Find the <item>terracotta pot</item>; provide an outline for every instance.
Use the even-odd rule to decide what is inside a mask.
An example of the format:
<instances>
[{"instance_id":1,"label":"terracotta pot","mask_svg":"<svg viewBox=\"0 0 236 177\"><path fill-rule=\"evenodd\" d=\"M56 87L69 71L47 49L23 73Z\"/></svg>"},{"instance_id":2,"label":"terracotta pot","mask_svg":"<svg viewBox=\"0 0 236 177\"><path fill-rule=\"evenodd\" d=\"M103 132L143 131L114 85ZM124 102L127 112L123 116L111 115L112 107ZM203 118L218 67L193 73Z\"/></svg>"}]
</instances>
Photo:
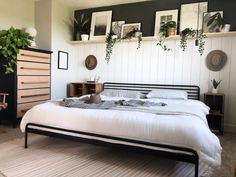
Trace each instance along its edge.
<instances>
[{"instance_id":1,"label":"terracotta pot","mask_svg":"<svg viewBox=\"0 0 236 177\"><path fill-rule=\"evenodd\" d=\"M168 30L168 36L176 35L176 28L171 28L169 29Z\"/></svg>"}]
</instances>

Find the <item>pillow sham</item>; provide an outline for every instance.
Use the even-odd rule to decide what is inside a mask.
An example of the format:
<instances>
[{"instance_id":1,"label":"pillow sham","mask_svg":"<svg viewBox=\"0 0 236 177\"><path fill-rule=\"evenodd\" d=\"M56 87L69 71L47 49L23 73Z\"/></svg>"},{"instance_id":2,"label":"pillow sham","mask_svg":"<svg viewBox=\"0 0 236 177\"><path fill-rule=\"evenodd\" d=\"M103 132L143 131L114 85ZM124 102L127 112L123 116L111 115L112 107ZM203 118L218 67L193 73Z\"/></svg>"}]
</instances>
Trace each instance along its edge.
<instances>
[{"instance_id":1,"label":"pillow sham","mask_svg":"<svg viewBox=\"0 0 236 177\"><path fill-rule=\"evenodd\" d=\"M179 90L165 89L153 89L155 90L151 90L147 95L147 98L152 98L169 99L173 99L186 100L188 99L188 95L186 91Z\"/></svg>"},{"instance_id":2,"label":"pillow sham","mask_svg":"<svg viewBox=\"0 0 236 177\"><path fill-rule=\"evenodd\" d=\"M125 90L119 90L107 89L100 93L102 96L115 97L131 98L142 98L144 97L143 93L139 92L141 91Z\"/></svg>"}]
</instances>

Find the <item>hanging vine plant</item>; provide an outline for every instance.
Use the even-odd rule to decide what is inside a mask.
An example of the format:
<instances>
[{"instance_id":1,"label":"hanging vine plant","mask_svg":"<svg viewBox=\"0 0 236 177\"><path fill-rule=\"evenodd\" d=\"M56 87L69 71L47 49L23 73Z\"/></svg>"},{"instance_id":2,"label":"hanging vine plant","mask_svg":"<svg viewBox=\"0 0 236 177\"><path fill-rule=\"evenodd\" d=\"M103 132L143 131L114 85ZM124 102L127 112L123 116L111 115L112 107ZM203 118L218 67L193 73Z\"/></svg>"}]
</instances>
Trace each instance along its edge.
<instances>
[{"instance_id":1,"label":"hanging vine plant","mask_svg":"<svg viewBox=\"0 0 236 177\"><path fill-rule=\"evenodd\" d=\"M106 38L106 55L105 59L107 62L108 63L109 63L113 50L113 46L114 46L117 40L117 38L112 36L114 36L114 34L112 33L108 33L108 34Z\"/></svg>"},{"instance_id":2,"label":"hanging vine plant","mask_svg":"<svg viewBox=\"0 0 236 177\"><path fill-rule=\"evenodd\" d=\"M204 51L204 47L205 43L204 38L208 37L202 32L204 31L200 30L194 30L190 28L187 28L183 30L180 34L181 39L180 40L180 46L184 52L187 47L187 39L191 38L195 38L196 39L196 43L194 43L198 46L198 50L200 54L201 55L202 55Z\"/></svg>"},{"instance_id":3,"label":"hanging vine plant","mask_svg":"<svg viewBox=\"0 0 236 177\"><path fill-rule=\"evenodd\" d=\"M128 32L125 36L119 39L116 37L118 36L113 33L114 32L108 33L108 34L106 38L106 54L105 59L109 64L110 60L113 50L113 48L116 42L119 42L123 40L130 40L134 37L137 37L138 41L138 45L137 48L138 50L141 46L142 36L142 32L141 32L138 30L134 28L132 30Z\"/></svg>"},{"instance_id":4,"label":"hanging vine plant","mask_svg":"<svg viewBox=\"0 0 236 177\"><path fill-rule=\"evenodd\" d=\"M20 29L16 29L12 27L9 29L0 31L0 51L3 56L5 57L1 58L5 60L4 62L5 72L7 74L13 73L14 71L14 67L16 63L17 59L17 54L19 53L19 49L24 48L30 46L30 40L34 39L27 33Z\"/></svg>"},{"instance_id":5,"label":"hanging vine plant","mask_svg":"<svg viewBox=\"0 0 236 177\"><path fill-rule=\"evenodd\" d=\"M167 47L166 43L165 45L166 38L170 36L171 35L175 35L176 31L176 29L177 25L175 21L170 21L164 24L160 27L160 33L158 34L161 34L157 37L159 37L158 41L157 46L159 46L165 51L170 51L171 49Z\"/></svg>"}]
</instances>

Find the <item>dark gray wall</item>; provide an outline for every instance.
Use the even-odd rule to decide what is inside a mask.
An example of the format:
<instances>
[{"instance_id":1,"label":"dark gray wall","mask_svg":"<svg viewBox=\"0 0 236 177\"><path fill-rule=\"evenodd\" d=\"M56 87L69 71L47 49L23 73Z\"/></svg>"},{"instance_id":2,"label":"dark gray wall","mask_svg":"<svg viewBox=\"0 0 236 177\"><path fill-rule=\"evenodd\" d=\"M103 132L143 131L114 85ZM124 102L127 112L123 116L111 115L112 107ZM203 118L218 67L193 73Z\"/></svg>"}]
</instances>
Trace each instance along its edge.
<instances>
[{"instance_id":1,"label":"dark gray wall","mask_svg":"<svg viewBox=\"0 0 236 177\"><path fill-rule=\"evenodd\" d=\"M75 18L79 17L81 13L85 13L87 17L91 18L93 12L97 12L101 11L112 10L112 21L118 21L123 20L127 23L136 23L140 22L142 31L144 36L153 36L154 32L155 19L155 15L156 11L164 10L177 9L180 11L181 4L184 4L198 2L206 2L206 0L199 0L201 1L193 0L156 0L152 1L149 1L137 3L119 5L103 7L89 9L79 10L75 11ZM215 11L222 10L224 13L224 18L226 22L232 24L231 31L236 31L236 0L208 0L208 11Z\"/></svg>"}]
</instances>

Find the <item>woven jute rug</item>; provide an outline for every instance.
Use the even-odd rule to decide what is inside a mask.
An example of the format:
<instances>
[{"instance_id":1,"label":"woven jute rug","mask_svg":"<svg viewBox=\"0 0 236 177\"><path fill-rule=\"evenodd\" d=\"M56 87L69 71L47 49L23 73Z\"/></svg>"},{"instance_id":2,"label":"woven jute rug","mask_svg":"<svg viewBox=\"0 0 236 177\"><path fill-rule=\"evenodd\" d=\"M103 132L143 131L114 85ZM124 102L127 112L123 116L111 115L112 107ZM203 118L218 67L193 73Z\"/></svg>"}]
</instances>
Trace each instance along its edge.
<instances>
[{"instance_id":1,"label":"woven jute rug","mask_svg":"<svg viewBox=\"0 0 236 177\"><path fill-rule=\"evenodd\" d=\"M156 156L128 151L113 149L107 147L103 147L65 140L39 136L30 137L28 150L23 148L24 139L18 139L0 144L0 170L2 174L8 177L42 177L51 176L85 177L89 176L94 177L155 177L163 177L167 176L178 177L189 177L194 176L194 165L186 163L169 160L156 157ZM200 166L200 176L209 177L211 176L211 168L206 165L201 163Z\"/></svg>"},{"instance_id":2,"label":"woven jute rug","mask_svg":"<svg viewBox=\"0 0 236 177\"><path fill-rule=\"evenodd\" d=\"M0 134L5 133L7 132L1 129L0 130Z\"/></svg>"}]
</instances>

